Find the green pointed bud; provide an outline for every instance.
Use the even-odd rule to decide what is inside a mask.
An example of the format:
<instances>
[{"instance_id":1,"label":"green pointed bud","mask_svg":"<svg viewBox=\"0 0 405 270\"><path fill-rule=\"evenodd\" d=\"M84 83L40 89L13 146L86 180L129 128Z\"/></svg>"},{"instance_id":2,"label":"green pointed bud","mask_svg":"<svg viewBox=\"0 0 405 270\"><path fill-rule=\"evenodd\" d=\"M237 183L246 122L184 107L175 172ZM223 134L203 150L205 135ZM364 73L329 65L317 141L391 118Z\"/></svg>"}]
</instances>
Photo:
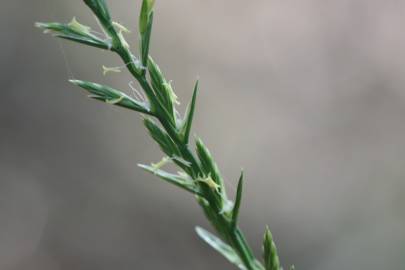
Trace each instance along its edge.
<instances>
[{"instance_id":1,"label":"green pointed bud","mask_svg":"<svg viewBox=\"0 0 405 270\"><path fill-rule=\"evenodd\" d=\"M141 11L139 19L139 30L141 34L144 34L146 32L150 17L151 13L152 13L155 0L143 0Z\"/></svg>"},{"instance_id":2,"label":"green pointed bud","mask_svg":"<svg viewBox=\"0 0 405 270\"><path fill-rule=\"evenodd\" d=\"M263 256L266 270L280 270L280 263L279 258L277 253L277 249L274 242L273 237L268 227L266 227L264 236L263 245Z\"/></svg>"}]
</instances>

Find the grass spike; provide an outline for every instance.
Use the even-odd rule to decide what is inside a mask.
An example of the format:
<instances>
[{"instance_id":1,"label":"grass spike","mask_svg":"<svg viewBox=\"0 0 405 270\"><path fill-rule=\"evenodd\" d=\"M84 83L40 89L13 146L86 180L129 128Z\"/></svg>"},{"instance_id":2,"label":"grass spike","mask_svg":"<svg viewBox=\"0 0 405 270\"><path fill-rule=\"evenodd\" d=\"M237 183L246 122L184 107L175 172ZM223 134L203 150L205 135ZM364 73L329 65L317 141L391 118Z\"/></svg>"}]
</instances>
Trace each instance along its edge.
<instances>
[{"instance_id":1,"label":"grass spike","mask_svg":"<svg viewBox=\"0 0 405 270\"><path fill-rule=\"evenodd\" d=\"M240 178L236 195L235 204L232 208L227 197L222 177L218 168L210 152L201 139L197 139L195 152L190 147L188 142L195 110L198 87L198 80L195 85L192 99L182 122L178 118L175 106L178 102L177 97L171 85L164 77L158 66L153 60L149 52L153 18L154 0L143 0L140 11L139 22L140 52L139 60L130 50L130 45L123 36L128 30L121 25L112 21L110 13L105 0L82 0L92 10L105 35L105 40L93 35L89 27L78 23L76 19L67 24L57 23L37 23L36 26L57 37L99 48L105 49L115 53L123 60L124 66L137 81L143 92L141 100L134 99L123 92L104 85L86 81L72 80L70 82L86 90L91 98L139 112L144 118L144 124L150 135L167 156L166 160L153 166L138 165L143 169L170 183L190 192L194 195L202 209L218 236L216 236L201 228L196 229L198 235L220 253L242 270L281 270L276 248L270 231L266 228L263 246L265 265L263 266L255 257L250 247L238 225L239 214L243 189L243 172ZM167 162L167 158L182 171L178 174L174 174L161 170L162 165ZM118 69L104 68L105 72L118 71Z\"/></svg>"}]
</instances>

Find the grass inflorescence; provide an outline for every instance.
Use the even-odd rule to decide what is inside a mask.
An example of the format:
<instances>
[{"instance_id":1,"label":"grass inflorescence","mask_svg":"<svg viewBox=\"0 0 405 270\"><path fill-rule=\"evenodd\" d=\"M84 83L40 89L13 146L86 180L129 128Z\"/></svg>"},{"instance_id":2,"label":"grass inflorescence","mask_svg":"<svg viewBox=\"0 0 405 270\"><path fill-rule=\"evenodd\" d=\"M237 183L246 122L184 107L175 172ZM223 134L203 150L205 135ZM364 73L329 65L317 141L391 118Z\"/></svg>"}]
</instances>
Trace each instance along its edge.
<instances>
[{"instance_id":1,"label":"grass inflorescence","mask_svg":"<svg viewBox=\"0 0 405 270\"><path fill-rule=\"evenodd\" d=\"M70 80L73 84L82 88L88 92L90 98L129 109L141 113L144 118L144 124L153 139L157 142L165 156L161 161L150 165L139 165L139 167L193 194L216 232L217 236L200 227L196 227L197 234L207 243L231 262L241 269L252 270L282 270L276 248L270 229L266 228L262 245L263 251L263 264L255 257L243 234L238 225L238 220L243 190L243 171L240 177L234 202L229 199L225 190L224 182L220 172L208 149L200 138L195 139L195 151L191 148L190 135L196 104L198 89L198 80L195 85L192 97L184 116L180 116L176 108L179 102L172 86L165 78L159 67L150 55L149 51L154 11L154 0L143 0L140 10L139 23L139 52L137 56L132 53L129 45L125 38L125 34L129 31L126 27L112 20L107 4L104 0L83 0L95 15L102 29L103 35L98 35L88 26L81 24L75 17L70 23L37 23L36 26L57 37L117 53L125 64L125 66L143 89L143 94L138 97L133 97L111 87L87 81L77 80ZM173 174L162 169L168 162L179 166L180 172ZM103 67L104 73L113 72L119 72L121 68L114 68Z\"/></svg>"}]
</instances>

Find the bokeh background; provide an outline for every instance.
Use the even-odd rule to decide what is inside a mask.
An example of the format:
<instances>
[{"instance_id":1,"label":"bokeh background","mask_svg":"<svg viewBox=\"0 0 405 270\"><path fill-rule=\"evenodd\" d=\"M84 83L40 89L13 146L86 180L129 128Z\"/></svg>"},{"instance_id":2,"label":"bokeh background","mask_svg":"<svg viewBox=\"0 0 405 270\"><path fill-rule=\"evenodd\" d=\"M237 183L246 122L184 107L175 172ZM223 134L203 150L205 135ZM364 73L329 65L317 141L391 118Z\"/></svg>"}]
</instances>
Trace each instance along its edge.
<instances>
[{"instance_id":1,"label":"bokeh background","mask_svg":"<svg viewBox=\"0 0 405 270\"><path fill-rule=\"evenodd\" d=\"M194 131L203 138L213 153L227 181L230 193L234 192L240 168L245 168L246 188L240 224L258 255L265 224L269 224L276 239L282 260L286 266L293 263L301 270L364 269L405 269L405 32L405 2L398 0L252 0L248 1L222 0L157 0L151 52L175 87L184 105L190 98L194 80L200 77L201 85ZM102 77L101 65L122 65L117 57L99 50L52 39L33 27L35 21L69 21L74 15L82 22L97 28L93 17L81 1L45 0L2 1L0 9L0 78L1 84L0 115L0 270L220 269L235 269L228 262L198 239L194 232L194 225L209 226L191 196L143 172L135 164L153 162L162 158L158 148L148 137L137 114L87 99L84 93L66 81L71 77L104 83L128 91L131 78L126 72ZM113 17L136 32L140 0L109 1ZM136 50L137 37L134 33L128 37Z\"/></svg>"}]
</instances>

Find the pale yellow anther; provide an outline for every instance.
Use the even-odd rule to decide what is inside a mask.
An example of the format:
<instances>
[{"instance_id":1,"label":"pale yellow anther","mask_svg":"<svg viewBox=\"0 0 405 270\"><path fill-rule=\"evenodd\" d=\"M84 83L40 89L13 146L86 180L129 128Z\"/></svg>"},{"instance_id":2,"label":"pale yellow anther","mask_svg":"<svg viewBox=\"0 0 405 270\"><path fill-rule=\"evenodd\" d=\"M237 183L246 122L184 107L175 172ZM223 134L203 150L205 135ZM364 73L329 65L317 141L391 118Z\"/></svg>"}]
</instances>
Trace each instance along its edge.
<instances>
[{"instance_id":1,"label":"pale yellow anther","mask_svg":"<svg viewBox=\"0 0 405 270\"><path fill-rule=\"evenodd\" d=\"M171 159L170 158L166 156L167 157L163 157L162 160L157 163L151 163L151 166L154 172L155 172L164 166L169 162L170 162Z\"/></svg>"},{"instance_id":2,"label":"pale yellow anther","mask_svg":"<svg viewBox=\"0 0 405 270\"><path fill-rule=\"evenodd\" d=\"M121 31L119 32L117 33L119 34L117 34L122 45L127 51L130 47L126 40L125 39Z\"/></svg>"},{"instance_id":3,"label":"pale yellow anther","mask_svg":"<svg viewBox=\"0 0 405 270\"><path fill-rule=\"evenodd\" d=\"M197 181L205 183L209 188L217 192L219 192L220 186L220 185L215 182L211 177L209 174L206 178L201 178L197 179Z\"/></svg>"},{"instance_id":4,"label":"pale yellow anther","mask_svg":"<svg viewBox=\"0 0 405 270\"><path fill-rule=\"evenodd\" d=\"M76 17L72 17L74 18L68 24L68 25L72 30L77 32L79 33L86 34L86 35L90 34L90 32L91 28L87 26L80 24L76 19Z\"/></svg>"},{"instance_id":5,"label":"pale yellow anther","mask_svg":"<svg viewBox=\"0 0 405 270\"><path fill-rule=\"evenodd\" d=\"M119 32L130 33L131 31L127 28L121 24L117 22L113 22L113 24L112 22L113 26L117 28Z\"/></svg>"},{"instance_id":6,"label":"pale yellow anther","mask_svg":"<svg viewBox=\"0 0 405 270\"><path fill-rule=\"evenodd\" d=\"M104 76L111 72L117 73L121 72L121 68L119 67L107 67L103 65L102 67L103 71L103 74Z\"/></svg>"},{"instance_id":7,"label":"pale yellow anther","mask_svg":"<svg viewBox=\"0 0 405 270\"><path fill-rule=\"evenodd\" d=\"M124 99L124 96L120 96L119 98L111 99L107 99L105 102L109 104L116 104L120 102Z\"/></svg>"}]
</instances>

